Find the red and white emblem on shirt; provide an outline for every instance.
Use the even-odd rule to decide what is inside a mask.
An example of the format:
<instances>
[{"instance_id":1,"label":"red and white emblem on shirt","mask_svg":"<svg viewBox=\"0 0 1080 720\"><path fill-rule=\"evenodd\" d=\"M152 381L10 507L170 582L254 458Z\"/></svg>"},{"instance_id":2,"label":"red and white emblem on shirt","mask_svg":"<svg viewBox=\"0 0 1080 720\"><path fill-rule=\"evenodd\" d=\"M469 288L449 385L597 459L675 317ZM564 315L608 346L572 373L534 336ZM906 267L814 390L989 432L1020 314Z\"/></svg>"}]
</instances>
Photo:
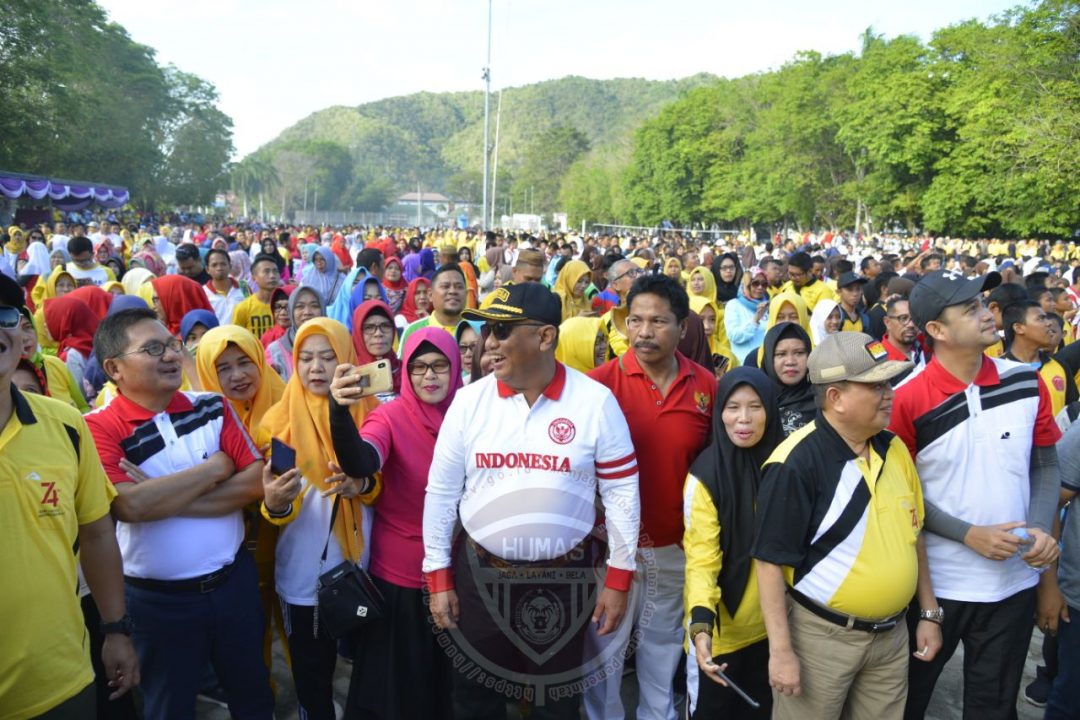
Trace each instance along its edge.
<instances>
[{"instance_id":1,"label":"red and white emblem on shirt","mask_svg":"<svg viewBox=\"0 0 1080 720\"><path fill-rule=\"evenodd\" d=\"M1060 392L1064 392L1066 388L1064 379L1060 376L1055 375L1052 379L1052 382L1056 391Z\"/></svg>"},{"instance_id":2,"label":"red and white emblem on shirt","mask_svg":"<svg viewBox=\"0 0 1080 720\"><path fill-rule=\"evenodd\" d=\"M549 429L549 438L554 442L558 444L563 445L570 443L576 436L576 429L573 423L569 420L565 418L559 418L551 422Z\"/></svg>"}]
</instances>

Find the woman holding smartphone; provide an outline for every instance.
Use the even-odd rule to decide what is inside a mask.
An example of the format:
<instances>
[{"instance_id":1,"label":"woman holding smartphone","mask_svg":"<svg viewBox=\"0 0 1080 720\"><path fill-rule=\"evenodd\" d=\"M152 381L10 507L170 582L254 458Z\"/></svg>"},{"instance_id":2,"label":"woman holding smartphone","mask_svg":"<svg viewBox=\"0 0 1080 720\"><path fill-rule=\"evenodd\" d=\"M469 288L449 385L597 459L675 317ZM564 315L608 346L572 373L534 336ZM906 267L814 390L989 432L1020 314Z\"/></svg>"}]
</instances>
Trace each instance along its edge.
<instances>
[{"instance_id":1,"label":"woman holding smartphone","mask_svg":"<svg viewBox=\"0 0 1080 720\"><path fill-rule=\"evenodd\" d=\"M712 424L712 441L691 466L684 493L684 546L686 554L685 600L688 616L688 705L692 718L766 719L771 715L771 692L768 680L768 642L757 590L756 572L749 551L753 537L755 501L762 465L783 438L773 383L760 370L743 367L727 373L718 385ZM761 706L756 709L729 686L733 681Z\"/></svg>"},{"instance_id":2,"label":"woman holding smartphone","mask_svg":"<svg viewBox=\"0 0 1080 720\"><path fill-rule=\"evenodd\" d=\"M327 318L314 318L298 329L294 347L295 372L288 382L281 400L266 412L262 425L272 438L295 451L295 467L276 475L271 468L277 464L273 453L263 472L264 497L261 514L270 522L282 528L276 547L275 584L285 618L293 675L301 716L316 720L334 720L333 679L338 644L317 621L317 584L320 574L347 560L365 567L370 549L370 504L378 495L381 485L373 477L350 477L341 471L333 447L329 423L329 388L338 364L354 365L356 358L348 330L341 323ZM345 412L356 423L378 404L373 398L362 398Z\"/></svg>"},{"instance_id":3,"label":"woman holding smartphone","mask_svg":"<svg viewBox=\"0 0 1080 720\"><path fill-rule=\"evenodd\" d=\"M404 345L401 396L370 413L358 431L354 413L350 412L364 392L356 385L354 368L337 367L332 388L330 421L335 452L345 473L356 477L383 472L384 493L374 506L370 576L386 600L384 617L359 632L346 716L428 720L450 717L451 666L433 631L424 594L421 565L424 553L422 523L426 485L436 439L444 416L462 382L460 352L453 336L439 328L423 328L411 334Z\"/></svg>"}]
</instances>

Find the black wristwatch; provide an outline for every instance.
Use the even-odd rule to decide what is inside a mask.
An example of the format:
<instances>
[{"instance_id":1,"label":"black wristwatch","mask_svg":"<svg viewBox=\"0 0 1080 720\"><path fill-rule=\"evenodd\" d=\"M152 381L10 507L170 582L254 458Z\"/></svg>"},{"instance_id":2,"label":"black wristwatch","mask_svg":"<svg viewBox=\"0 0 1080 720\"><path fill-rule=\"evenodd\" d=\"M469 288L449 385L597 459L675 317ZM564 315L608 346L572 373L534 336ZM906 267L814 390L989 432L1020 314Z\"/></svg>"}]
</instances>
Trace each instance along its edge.
<instances>
[{"instance_id":1,"label":"black wristwatch","mask_svg":"<svg viewBox=\"0 0 1080 720\"><path fill-rule=\"evenodd\" d=\"M125 614L117 621L107 623L103 621L100 625L100 631L102 635L115 634L122 634L127 636L131 636L135 628L133 621L129 615Z\"/></svg>"}]
</instances>

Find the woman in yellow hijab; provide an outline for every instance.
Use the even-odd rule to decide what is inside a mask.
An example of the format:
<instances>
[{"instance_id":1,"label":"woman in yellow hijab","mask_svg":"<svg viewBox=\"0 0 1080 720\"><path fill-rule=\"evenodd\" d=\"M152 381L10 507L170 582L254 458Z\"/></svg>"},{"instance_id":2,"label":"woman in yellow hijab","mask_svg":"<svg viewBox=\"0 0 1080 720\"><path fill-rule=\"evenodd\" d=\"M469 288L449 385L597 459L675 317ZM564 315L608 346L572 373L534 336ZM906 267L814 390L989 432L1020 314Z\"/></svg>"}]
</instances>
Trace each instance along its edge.
<instances>
[{"instance_id":1,"label":"woman in yellow hijab","mask_svg":"<svg viewBox=\"0 0 1080 720\"><path fill-rule=\"evenodd\" d=\"M267 365L261 344L247 329L234 325L223 325L207 331L200 341L195 360L200 385L207 391L224 395L262 453L270 442L270 433L263 428L262 421L267 412L284 395L285 383L275 371ZM263 607L267 617L273 617L284 642L284 624L274 585L275 547L278 533L276 528L260 516L256 507L253 513L245 513L247 539L255 542L253 556L256 564ZM264 658L269 667L271 659L271 637L269 626L264 637Z\"/></svg>"},{"instance_id":2,"label":"woman in yellow hijab","mask_svg":"<svg viewBox=\"0 0 1080 720\"><path fill-rule=\"evenodd\" d=\"M676 281L681 285L685 285L685 282L682 262L676 257L672 256L665 261L663 270L664 274Z\"/></svg>"},{"instance_id":3,"label":"woman in yellow hijab","mask_svg":"<svg viewBox=\"0 0 1080 720\"><path fill-rule=\"evenodd\" d=\"M810 327L810 315L805 300L799 295L792 291L785 291L774 296L770 299L767 323L765 330L766 334L776 325L781 322L792 322L801 326L811 340L811 348L813 343L813 334ZM757 367L761 367L764 354L764 344L756 350Z\"/></svg>"},{"instance_id":4,"label":"woman in yellow hijab","mask_svg":"<svg viewBox=\"0 0 1080 720\"><path fill-rule=\"evenodd\" d=\"M735 358L731 350L724 322L724 304L717 301L716 281L710 269L700 266L689 273L686 287L691 303L691 309L698 313L697 307L712 307L716 315L714 332L710 337L710 346L714 355L719 354L729 359L729 368L734 367L740 364L741 359Z\"/></svg>"},{"instance_id":5,"label":"woman in yellow hijab","mask_svg":"<svg viewBox=\"0 0 1080 720\"><path fill-rule=\"evenodd\" d=\"M132 267L123 276L121 282L127 295L137 295L142 285L156 277L152 272L144 268L138 267Z\"/></svg>"},{"instance_id":6,"label":"woman in yellow hijab","mask_svg":"<svg viewBox=\"0 0 1080 720\"><path fill-rule=\"evenodd\" d=\"M597 317L584 317L578 316L566 320L560 325L558 343L555 355L558 361L585 374L606 361L608 348L607 335L601 330L601 319Z\"/></svg>"},{"instance_id":7,"label":"woman in yellow hijab","mask_svg":"<svg viewBox=\"0 0 1080 720\"><path fill-rule=\"evenodd\" d=\"M585 262L578 260L570 260L559 271L553 290L559 297L562 303L562 320L566 321L570 318L587 313L591 311L591 301L584 295L590 281L591 275L590 269Z\"/></svg>"},{"instance_id":8,"label":"woman in yellow hijab","mask_svg":"<svg viewBox=\"0 0 1080 720\"><path fill-rule=\"evenodd\" d=\"M270 436L261 425L267 411L284 395L285 383L277 373L265 363L265 351L260 342L246 329L235 325L222 325L206 332L200 341L196 357L196 367L201 386L207 391L220 393L227 398L258 447L262 448L270 442Z\"/></svg>"},{"instance_id":9,"label":"woman in yellow hijab","mask_svg":"<svg viewBox=\"0 0 1080 720\"><path fill-rule=\"evenodd\" d=\"M7 231L8 239L3 248L10 254L17 255L23 252L27 245L26 239L27 235L19 226L11 225Z\"/></svg>"},{"instance_id":10,"label":"woman in yellow hijab","mask_svg":"<svg viewBox=\"0 0 1080 720\"><path fill-rule=\"evenodd\" d=\"M273 480L268 465L262 478L267 491L262 506L263 517L282 528L276 551L275 584L287 618L295 679L296 669L331 664L318 678L296 683L299 705L311 714L333 718L333 664L336 658L336 641L316 624L316 588L319 575L346 560L359 565L366 564L371 521L371 505L381 490L379 480L358 480L346 478L338 466L330 429L329 389L336 367L341 363L356 364L357 360L349 331L340 322L327 318L312 318L297 330L292 353L296 370L288 382L282 399L265 414L262 425L272 437L295 449L296 467ZM348 408L358 428L367 412L378 406L376 398L368 397ZM321 556L328 533L332 533L324 562ZM291 490L280 489L282 482L290 482L300 480ZM293 644L293 637L304 639Z\"/></svg>"}]
</instances>

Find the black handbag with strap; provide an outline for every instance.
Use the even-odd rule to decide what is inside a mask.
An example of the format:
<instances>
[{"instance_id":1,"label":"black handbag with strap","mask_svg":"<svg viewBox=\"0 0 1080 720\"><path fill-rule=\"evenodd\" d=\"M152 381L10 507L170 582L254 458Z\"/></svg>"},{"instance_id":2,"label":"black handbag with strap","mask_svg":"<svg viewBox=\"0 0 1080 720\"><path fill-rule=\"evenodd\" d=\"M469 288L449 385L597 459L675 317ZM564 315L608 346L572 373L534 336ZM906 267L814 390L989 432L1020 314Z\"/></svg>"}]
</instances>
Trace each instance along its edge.
<instances>
[{"instance_id":1,"label":"black handbag with strap","mask_svg":"<svg viewBox=\"0 0 1080 720\"><path fill-rule=\"evenodd\" d=\"M384 611L384 598L367 571L347 559L325 572L321 570L325 563L341 498L339 494L334 500L330 523L330 529L320 560L320 573L317 584L317 602L314 614L314 632L317 637L320 622L329 635L335 639L344 637L381 618ZM355 521L353 531L357 532Z\"/></svg>"}]
</instances>

